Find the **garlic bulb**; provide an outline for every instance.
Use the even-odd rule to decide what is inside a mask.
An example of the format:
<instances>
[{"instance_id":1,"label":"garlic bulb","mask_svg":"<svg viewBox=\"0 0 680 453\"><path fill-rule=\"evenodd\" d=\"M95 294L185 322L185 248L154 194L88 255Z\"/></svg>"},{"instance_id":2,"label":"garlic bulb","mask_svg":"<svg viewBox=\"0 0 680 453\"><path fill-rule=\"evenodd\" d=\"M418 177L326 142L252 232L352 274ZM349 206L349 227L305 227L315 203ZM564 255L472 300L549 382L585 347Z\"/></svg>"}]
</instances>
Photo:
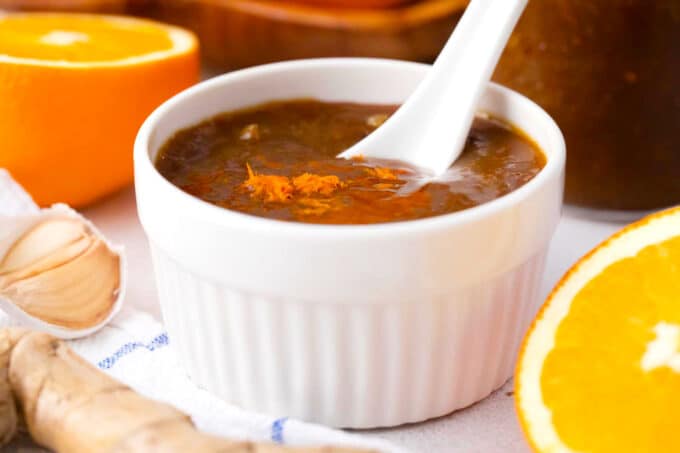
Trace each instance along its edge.
<instances>
[{"instance_id":1,"label":"garlic bulb","mask_svg":"<svg viewBox=\"0 0 680 453\"><path fill-rule=\"evenodd\" d=\"M58 216L41 220L21 236L9 249L0 263L0 295L28 314L50 324L69 329L82 329L95 326L105 320L112 310L117 299L121 281L119 256L82 220L75 217Z\"/></svg>"}]
</instances>

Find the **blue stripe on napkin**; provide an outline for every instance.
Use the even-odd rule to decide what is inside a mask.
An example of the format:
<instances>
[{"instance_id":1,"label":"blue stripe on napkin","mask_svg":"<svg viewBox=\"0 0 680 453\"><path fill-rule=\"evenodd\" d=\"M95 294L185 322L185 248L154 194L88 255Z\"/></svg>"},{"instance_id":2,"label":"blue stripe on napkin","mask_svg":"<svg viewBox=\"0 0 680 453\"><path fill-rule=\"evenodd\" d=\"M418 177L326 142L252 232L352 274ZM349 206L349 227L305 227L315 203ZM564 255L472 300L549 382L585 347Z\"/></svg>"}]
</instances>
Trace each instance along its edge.
<instances>
[{"instance_id":1,"label":"blue stripe on napkin","mask_svg":"<svg viewBox=\"0 0 680 453\"><path fill-rule=\"evenodd\" d=\"M289 418L285 417L276 420L272 423L271 430L271 438L272 442L280 444L284 443L283 433L284 429L284 424Z\"/></svg>"},{"instance_id":2,"label":"blue stripe on napkin","mask_svg":"<svg viewBox=\"0 0 680 453\"><path fill-rule=\"evenodd\" d=\"M169 342L167 333L162 333L152 339L149 343L135 342L127 343L123 345L111 355L97 363L98 368L105 370L112 368L118 360L140 348L152 351L167 346ZM284 444L284 426L288 418L284 417L274 420L271 426L271 441L278 444Z\"/></svg>"},{"instance_id":3,"label":"blue stripe on napkin","mask_svg":"<svg viewBox=\"0 0 680 453\"><path fill-rule=\"evenodd\" d=\"M110 369L121 358L140 348L145 349L149 351L153 351L157 349L168 345L169 342L167 333L163 333L153 338L151 342L146 344L139 342L133 342L127 343L122 346L111 355L97 363L97 366L101 369Z\"/></svg>"}]
</instances>

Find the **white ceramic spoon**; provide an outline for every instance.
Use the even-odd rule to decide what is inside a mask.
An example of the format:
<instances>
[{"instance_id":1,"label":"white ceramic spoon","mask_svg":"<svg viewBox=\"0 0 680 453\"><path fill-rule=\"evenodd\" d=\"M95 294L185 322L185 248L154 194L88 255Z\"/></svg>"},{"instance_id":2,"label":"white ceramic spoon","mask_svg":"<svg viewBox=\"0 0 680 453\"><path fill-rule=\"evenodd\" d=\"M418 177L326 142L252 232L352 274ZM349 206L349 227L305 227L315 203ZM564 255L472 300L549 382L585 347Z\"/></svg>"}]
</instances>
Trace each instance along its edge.
<instances>
[{"instance_id":1,"label":"white ceramic spoon","mask_svg":"<svg viewBox=\"0 0 680 453\"><path fill-rule=\"evenodd\" d=\"M513 29L529 0L471 0L465 12L445 46L426 77L405 103L381 126L365 138L342 153L338 157L350 158L356 156L400 160L438 175L442 175L458 157L463 149L475 115L478 102L489 81Z\"/></svg>"}]
</instances>

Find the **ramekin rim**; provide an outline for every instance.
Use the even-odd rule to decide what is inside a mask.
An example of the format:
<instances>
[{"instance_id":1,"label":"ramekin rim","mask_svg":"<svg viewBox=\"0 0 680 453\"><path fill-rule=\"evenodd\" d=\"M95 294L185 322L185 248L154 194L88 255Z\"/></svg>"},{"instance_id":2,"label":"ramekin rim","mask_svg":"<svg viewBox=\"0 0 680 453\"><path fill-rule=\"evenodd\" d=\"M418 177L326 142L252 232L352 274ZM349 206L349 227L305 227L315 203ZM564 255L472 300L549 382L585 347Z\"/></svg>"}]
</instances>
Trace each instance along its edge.
<instances>
[{"instance_id":1,"label":"ramekin rim","mask_svg":"<svg viewBox=\"0 0 680 453\"><path fill-rule=\"evenodd\" d=\"M381 58L340 57L293 60L262 65L223 74L201 82L177 94L164 102L149 115L139 130L134 145L134 163L136 170L140 170L167 195L189 204L206 219L218 224L246 223L249 230L261 229L270 231L275 227L277 234L329 235L335 237L369 235L410 232L414 230L432 230L447 229L459 225L480 220L517 204L555 178L559 177L566 161L566 145L562 132L552 117L536 103L522 94L494 82L489 83L488 88L500 92L503 97L527 104L555 131L556 146L547 153L541 149L546 157L546 164L530 181L509 193L480 205L454 212L425 218L404 221L351 225L306 223L265 218L243 213L218 206L186 193L162 176L153 163L148 151L150 137L158 121L178 104L200 92L221 84L236 83L238 79L257 75L269 71L304 65L335 65L346 64L381 65L400 65L406 67L428 67L428 64Z\"/></svg>"}]
</instances>

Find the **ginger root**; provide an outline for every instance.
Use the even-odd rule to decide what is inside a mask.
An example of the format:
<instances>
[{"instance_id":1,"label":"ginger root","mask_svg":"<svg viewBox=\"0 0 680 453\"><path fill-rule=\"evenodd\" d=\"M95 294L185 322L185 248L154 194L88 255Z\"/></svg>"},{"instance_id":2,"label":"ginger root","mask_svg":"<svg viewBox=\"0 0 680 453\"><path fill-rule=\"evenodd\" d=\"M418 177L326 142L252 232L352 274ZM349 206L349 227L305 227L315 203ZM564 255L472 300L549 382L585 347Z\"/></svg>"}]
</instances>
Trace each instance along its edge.
<instances>
[{"instance_id":1,"label":"ginger root","mask_svg":"<svg viewBox=\"0 0 680 453\"><path fill-rule=\"evenodd\" d=\"M270 444L228 440L201 433L196 429L187 415L168 405L145 398L94 367L75 354L64 342L47 334L18 329L2 329L0 333L0 446L8 443L24 423L35 442L58 453L92 453L105 452L128 453L156 452L257 453L359 453L356 449L327 447L315 448L294 448Z\"/></svg>"}]
</instances>

